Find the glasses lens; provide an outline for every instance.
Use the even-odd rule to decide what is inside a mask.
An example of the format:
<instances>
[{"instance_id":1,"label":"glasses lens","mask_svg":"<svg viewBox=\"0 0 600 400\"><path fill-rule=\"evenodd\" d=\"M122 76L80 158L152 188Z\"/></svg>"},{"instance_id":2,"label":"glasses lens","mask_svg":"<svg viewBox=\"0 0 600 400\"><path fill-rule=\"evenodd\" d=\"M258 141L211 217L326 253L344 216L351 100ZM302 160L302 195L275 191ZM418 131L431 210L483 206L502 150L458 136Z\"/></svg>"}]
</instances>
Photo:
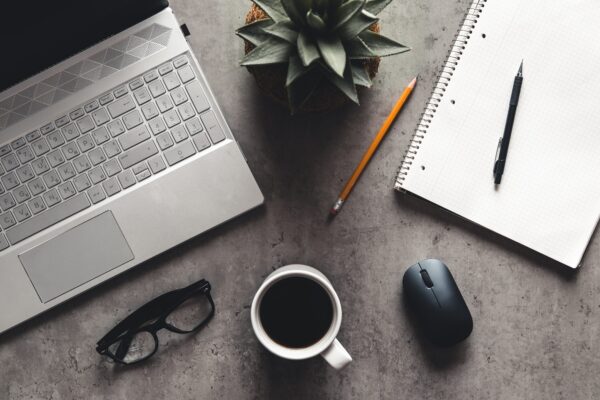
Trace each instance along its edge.
<instances>
[{"instance_id":1,"label":"glasses lens","mask_svg":"<svg viewBox=\"0 0 600 400\"><path fill-rule=\"evenodd\" d=\"M132 337L127 337L113 344L109 347L109 351L118 359L126 363L134 363L143 359L149 356L154 352L157 344L154 337L150 332L142 331L137 333Z\"/></svg>"},{"instance_id":2,"label":"glasses lens","mask_svg":"<svg viewBox=\"0 0 600 400\"><path fill-rule=\"evenodd\" d=\"M211 316L212 306L207 296L203 294L198 295L195 295L185 301L181 304L167 316L166 321L168 324L182 331L192 331Z\"/></svg>"}]
</instances>

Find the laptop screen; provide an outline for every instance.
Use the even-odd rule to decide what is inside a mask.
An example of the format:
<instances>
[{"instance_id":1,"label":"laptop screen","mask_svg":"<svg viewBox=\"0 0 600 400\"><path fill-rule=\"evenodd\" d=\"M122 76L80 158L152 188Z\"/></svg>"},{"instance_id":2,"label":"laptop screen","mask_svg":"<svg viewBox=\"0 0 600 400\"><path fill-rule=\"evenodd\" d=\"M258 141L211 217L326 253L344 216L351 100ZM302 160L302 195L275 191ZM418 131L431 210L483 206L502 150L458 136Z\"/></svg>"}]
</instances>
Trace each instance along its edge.
<instances>
[{"instance_id":1,"label":"laptop screen","mask_svg":"<svg viewBox=\"0 0 600 400\"><path fill-rule=\"evenodd\" d=\"M155 14L168 6L168 0L10 0L3 3L0 9L0 44L1 48L0 91L5 89L123 30Z\"/></svg>"}]
</instances>

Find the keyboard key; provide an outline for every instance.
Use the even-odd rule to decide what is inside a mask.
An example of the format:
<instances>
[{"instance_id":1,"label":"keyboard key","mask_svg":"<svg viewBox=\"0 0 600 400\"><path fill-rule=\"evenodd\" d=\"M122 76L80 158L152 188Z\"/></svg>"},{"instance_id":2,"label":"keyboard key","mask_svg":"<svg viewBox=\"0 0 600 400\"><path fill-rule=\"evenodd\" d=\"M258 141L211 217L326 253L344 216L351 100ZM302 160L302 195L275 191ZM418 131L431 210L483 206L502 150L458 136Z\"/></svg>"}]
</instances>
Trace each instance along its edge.
<instances>
[{"instance_id":1,"label":"keyboard key","mask_svg":"<svg viewBox=\"0 0 600 400\"><path fill-rule=\"evenodd\" d=\"M45 125L40 128L40 132L44 135L45 135L53 131L55 128L54 124L51 122Z\"/></svg>"},{"instance_id":2,"label":"keyboard key","mask_svg":"<svg viewBox=\"0 0 600 400\"><path fill-rule=\"evenodd\" d=\"M150 177L151 176L151 172L150 171L146 169L136 176L137 181L140 182Z\"/></svg>"},{"instance_id":3,"label":"keyboard key","mask_svg":"<svg viewBox=\"0 0 600 400\"><path fill-rule=\"evenodd\" d=\"M26 135L26 138L28 142L31 142L40 138L41 136L40 132L37 130L31 132Z\"/></svg>"},{"instance_id":4,"label":"keyboard key","mask_svg":"<svg viewBox=\"0 0 600 400\"><path fill-rule=\"evenodd\" d=\"M84 112L82 108L80 108L73 111L69 114L71 119L74 120L75 120L83 116L84 114Z\"/></svg>"},{"instance_id":5,"label":"keyboard key","mask_svg":"<svg viewBox=\"0 0 600 400\"><path fill-rule=\"evenodd\" d=\"M174 143L169 133L168 132L157 136L156 140L158 144L162 151L163 150L164 150L172 146L173 146Z\"/></svg>"},{"instance_id":6,"label":"keyboard key","mask_svg":"<svg viewBox=\"0 0 600 400\"><path fill-rule=\"evenodd\" d=\"M57 119L56 119L55 123L57 128L59 128L69 123L70 121L70 119L68 115L65 115L61 117Z\"/></svg>"},{"instance_id":7,"label":"keyboard key","mask_svg":"<svg viewBox=\"0 0 600 400\"><path fill-rule=\"evenodd\" d=\"M114 100L113 94L109 93L99 98L100 105L105 105Z\"/></svg>"},{"instance_id":8,"label":"keyboard key","mask_svg":"<svg viewBox=\"0 0 600 400\"><path fill-rule=\"evenodd\" d=\"M135 110L125 115L124 115L122 119L127 129L129 130L135 127L140 125L143 121L142 117L139 111Z\"/></svg>"},{"instance_id":9,"label":"keyboard key","mask_svg":"<svg viewBox=\"0 0 600 400\"><path fill-rule=\"evenodd\" d=\"M175 105L179 105L187 101L188 97L183 87L179 87L171 92L171 96Z\"/></svg>"},{"instance_id":10,"label":"keyboard key","mask_svg":"<svg viewBox=\"0 0 600 400\"><path fill-rule=\"evenodd\" d=\"M170 128L180 123L181 121L179 115L178 115L176 110L171 110L164 114L164 118L167 125Z\"/></svg>"},{"instance_id":11,"label":"keyboard key","mask_svg":"<svg viewBox=\"0 0 600 400\"><path fill-rule=\"evenodd\" d=\"M148 130L144 125L132 131L126 133L119 137L119 142L123 150L127 150L132 147L150 138L150 134Z\"/></svg>"},{"instance_id":12,"label":"keyboard key","mask_svg":"<svg viewBox=\"0 0 600 400\"><path fill-rule=\"evenodd\" d=\"M75 186L78 191L79 192L83 191L91 187L91 183L87 175L86 174L83 174L79 175L73 179L73 182Z\"/></svg>"},{"instance_id":13,"label":"keyboard key","mask_svg":"<svg viewBox=\"0 0 600 400\"><path fill-rule=\"evenodd\" d=\"M15 154L13 153L12 153L3 158L2 157L1 162L3 166L6 171L10 171L17 168L19 166L19 162Z\"/></svg>"},{"instance_id":14,"label":"keyboard key","mask_svg":"<svg viewBox=\"0 0 600 400\"><path fill-rule=\"evenodd\" d=\"M13 212L16 218L19 222L26 220L26 219L31 217L31 213L29 209L26 204L22 204L14 209Z\"/></svg>"},{"instance_id":15,"label":"keyboard key","mask_svg":"<svg viewBox=\"0 0 600 400\"><path fill-rule=\"evenodd\" d=\"M36 157L35 156L30 146L26 146L17 150L16 153L21 163L24 164L34 159Z\"/></svg>"},{"instance_id":16,"label":"keyboard key","mask_svg":"<svg viewBox=\"0 0 600 400\"><path fill-rule=\"evenodd\" d=\"M163 132L167 129L163 119L164 118L160 117L154 119L149 122L149 125L151 130L154 135L158 135L159 133Z\"/></svg>"},{"instance_id":17,"label":"keyboard key","mask_svg":"<svg viewBox=\"0 0 600 400\"><path fill-rule=\"evenodd\" d=\"M92 134L93 137L95 142L99 145L108 141L111 137L106 127L102 127L93 131Z\"/></svg>"},{"instance_id":18,"label":"keyboard key","mask_svg":"<svg viewBox=\"0 0 600 400\"><path fill-rule=\"evenodd\" d=\"M9 247L9 243L4 234L0 234L0 251L1 251Z\"/></svg>"},{"instance_id":19,"label":"keyboard key","mask_svg":"<svg viewBox=\"0 0 600 400\"><path fill-rule=\"evenodd\" d=\"M187 83L195 78L195 75L192 69L189 65L187 65L179 70L178 73L180 78L183 83Z\"/></svg>"},{"instance_id":20,"label":"keyboard key","mask_svg":"<svg viewBox=\"0 0 600 400\"><path fill-rule=\"evenodd\" d=\"M173 61L175 68L179 68L187 64L188 60L186 56L185 55L177 58Z\"/></svg>"},{"instance_id":21,"label":"keyboard key","mask_svg":"<svg viewBox=\"0 0 600 400\"><path fill-rule=\"evenodd\" d=\"M179 107L179 112L183 120L185 121L191 118L195 115L195 111L194 108L190 102L187 102Z\"/></svg>"},{"instance_id":22,"label":"keyboard key","mask_svg":"<svg viewBox=\"0 0 600 400\"><path fill-rule=\"evenodd\" d=\"M49 166L48 162L45 157L40 157L32 162L31 164L36 174L39 175L49 170L50 168L50 164Z\"/></svg>"},{"instance_id":23,"label":"keyboard key","mask_svg":"<svg viewBox=\"0 0 600 400\"><path fill-rule=\"evenodd\" d=\"M26 139L23 137L22 137L15 140L11 143L11 145L13 149L17 149L25 145L26 143Z\"/></svg>"},{"instance_id":24,"label":"keyboard key","mask_svg":"<svg viewBox=\"0 0 600 400\"><path fill-rule=\"evenodd\" d=\"M104 145L104 150L106 154L109 158L111 158L120 153L121 151L120 147L116 140L112 140Z\"/></svg>"},{"instance_id":25,"label":"keyboard key","mask_svg":"<svg viewBox=\"0 0 600 400\"><path fill-rule=\"evenodd\" d=\"M144 83L141 77L139 77L130 82L129 86L131 90L134 90L142 86L143 86Z\"/></svg>"},{"instance_id":26,"label":"keyboard key","mask_svg":"<svg viewBox=\"0 0 600 400\"><path fill-rule=\"evenodd\" d=\"M183 125L179 125L171 130L171 134L173 137L176 143L178 143L188 138L188 134L184 126Z\"/></svg>"},{"instance_id":27,"label":"keyboard key","mask_svg":"<svg viewBox=\"0 0 600 400\"><path fill-rule=\"evenodd\" d=\"M166 94L156 99L158 106L159 110L163 113L173 108L173 104L171 98Z\"/></svg>"},{"instance_id":28,"label":"keyboard key","mask_svg":"<svg viewBox=\"0 0 600 400\"><path fill-rule=\"evenodd\" d=\"M105 108L101 108L91 114L94 121L97 126L100 126L104 124L110 120L110 118Z\"/></svg>"},{"instance_id":29,"label":"keyboard key","mask_svg":"<svg viewBox=\"0 0 600 400\"><path fill-rule=\"evenodd\" d=\"M11 211L9 211L5 213L0 215L0 226L4 229L6 229L16 224L16 221Z\"/></svg>"},{"instance_id":30,"label":"keyboard key","mask_svg":"<svg viewBox=\"0 0 600 400\"><path fill-rule=\"evenodd\" d=\"M113 177L104 182L103 183L102 185L106 193L109 197L112 196L121 191L121 188L118 181L116 177Z\"/></svg>"},{"instance_id":31,"label":"keyboard key","mask_svg":"<svg viewBox=\"0 0 600 400\"><path fill-rule=\"evenodd\" d=\"M84 109L86 113L89 113L95 110L99 107L99 105L98 101L92 101L92 102L85 105L84 108Z\"/></svg>"},{"instance_id":32,"label":"keyboard key","mask_svg":"<svg viewBox=\"0 0 600 400\"><path fill-rule=\"evenodd\" d=\"M81 151L81 152L85 152L93 148L94 144L92 138L90 134L87 134L77 139L77 143Z\"/></svg>"},{"instance_id":33,"label":"keyboard key","mask_svg":"<svg viewBox=\"0 0 600 400\"><path fill-rule=\"evenodd\" d=\"M71 162L65 164L58 167L57 169L63 181L67 181L68 180L76 175L76 172Z\"/></svg>"},{"instance_id":34,"label":"keyboard key","mask_svg":"<svg viewBox=\"0 0 600 400\"><path fill-rule=\"evenodd\" d=\"M70 160L80 154L80 152L75 142L71 142L61 148L67 160Z\"/></svg>"},{"instance_id":35,"label":"keyboard key","mask_svg":"<svg viewBox=\"0 0 600 400\"><path fill-rule=\"evenodd\" d=\"M57 189L62 198L65 200L73 196L77 193L72 183L70 182L65 182L57 187Z\"/></svg>"},{"instance_id":36,"label":"keyboard key","mask_svg":"<svg viewBox=\"0 0 600 400\"><path fill-rule=\"evenodd\" d=\"M35 176L34 172L31 166L30 165L26 165L21 167L16 170L16 173L21 182L26 182L34 178Z\"/></svg>"},{"instance_id":37,"label":"keyboard key","mask_svg":"<svg viewBox=\"0 0 600 400\"><path fill-rule=\"evenodd\" d=\"M92 119L89 115L86 116L77 121L77 124L81 133L84 134L94 129L95 127L94 121ZM64 133L67 140L70 140L74 138L80 134L78 132L75 136L71 136L64 132L64 127L63 129L63 133Z\"/></svg>"},{"instance_id":38,"label":"keyboard key","mask_svg":"<svg viewBox=\"0 0 600 400\"><path fill-rule=\"evenodd\" d=\"M52 207L53 206L61 201L61 199L56 189L51 189L51 190L43 194L43 198L48 207Z\"/></svg>"},{"instance_id":39,"label":"keyboard key","mask_svg":"<svg viewBox=\"0 0 600 400\"><path fill-rule=\"evenodd\" d=\"M107 175L111 177L121 172L121 168L119 163L117 159L111 159L103 165Z\"/></svg>"},{"instance_id":40,"label":"keyboard key","mask_svg":"<svg viewBox=\"0 0 600 400\"><path fill-rule=\"evenodd\" d=\"M58 172L55 170L51 170L51 171L44 175L43 174L43 179L45 183L48 188L51 188L61 183L61 181Z\"/></svg>"},{"instance_id":41,"label":"keyboard key","mask_svg":"<svg viewBox=\"0 0 600 400\"><path fill-rule=\"evenodd\" d=\"M144 77L145 82L148 83L153 81L157 79L159 76L156 70L154 70L145 74Z\"/></svg>"},{"instance_id":42,"label":"keyboard key","mask_svg":"<svg viewBox=\"0 0 600 400\"><path fill-rule=\"evenodd\" d=\"M22 203L27 200L31 199L31 194L28 189L26 185L22 185L16 189L12 192L15 199L18 203Z\"/></svg>"},{"instance_id":43,"label":"keyboard key","mask_svg":"<svg viewBox=\"0 0 600 400\"><path fill-rule=\"evenodd\" d=\"M49 163L50 163L51 167L55 167L65 162L65 158L60 149L59 149L47 154L47 158Z\"/></svg>"},{"instance_id":44,"label":"keyboard key","mask_svg":"<svg viewBox=\"0 0 600 400\"><path fill-rule=\"evenodd\" d=\"M88 190L87 193L93 203L95 204L105 199L106 197L101 185L97 185Z\"/></svg>"},{"instance_id":45,"label":"keyboard key","mask_svg":"<svg viewBox=\"0 0 600 400\"><path fill-rule=\"evenodd\" d=\"M131 95L127 95L124 97L119 99L113 103L109 104L107 108L112 118L116 118L134 109L135 107L135 103Z\"/></svg>"},{"instance_id":46,"label":"keyboard key","mask_svg":"<svg viewBox=\"0 0 600 400\"><path fill-rule=\"evenodd\" d=\"M189 96L197 112L200 113L210 108L210 105L199 82L195 81L186 86Z\"/></svg>"},{"instance_id":47,"label":"keyboard key","mask_svg":"<svg viewBox=\"0 0 600 400\"><path fill-rule=\"evenodd\" d=\"M136 165L132 168L132 172L137 175L138 174L148 169L148 165L144 162L143 162Z\"/></svg>"},{"instance_id":48,"label":"keyboard key","mask_svg":"<svg viewBox=\"0 0 600 400\"><path fill-rule=\"evenodd\" d=\"M31 219L6 231L9 242L13 245L51 226L89 207L90 203L86 195L82 193L69 199Z\"/></svg>"},{"instance_id":49,"label":"keyboard key","mask_svg":"<svg viewBox=\"0 0 600 400\"><path fill-rule=\"evenodd\" d=\"M171 149L165 151L164 155L168 164L171 166L195 154L196 152L193 145L190 141L187 141Z\"/></svg>"},{"instance_id":50,"label":"keyboard key","mask_svg":"<svg viewBox=\"0 0 600 400\"><path fill-rule=\"evenodd\" d=\"M150 83L148 86L153 97L156 98L166 93L166 90L163 84L160 80Z\"/></svg>"},{"instance_id":51,"label":"keyboard key","mask_svg":"<svg viewBox=\"0 0 600 400\"><path fill-rule=\"evenodd\" d=\"M151 100L150 92L149 92L147 88L143 87L134 92L134 96L139 105L142 105L146 103Z\"/></svg>"},{"instance_id":52,"label":"keyboard key","mask_svg":"<svg viewBox=\"0 0 600 400\"><path fill-rule=\"evenodd\" d=\"M20 182L14 172L11 172L6 175L2 176L1 180L6 190L10 190L16 187L20 184Z\"/></svg>"},{"instance_id":53,"label":"keyboard key","mask_svg":"<svg viewBox=\"0 0 600 400\"><path fill-rule=\"evenodd\" d=\"M148 164L152 172L152 173L156 174L166 169L166 165L161 155L156 155L148 160Z\"/></svg>"},{"instance_id":54,"label":"keyboard key","mask_svg":"<svg viewBox=\"0 0 600 400\"><path fill-rule=\"evenodd\" d=\"M89 171L88 175L93 184L96 184L106 179L106 175L104 171L101 166L98 166L93 169Z\"/></svg>"},{"instance_id":55,"label":"keyboard key","mask_svg":"<svg viewBox=\"0 0 600 400\"><path fill-rule=\"evenodd\" d=\"M121 134L125 132L125 128L121 120L115 120L108 124L108 129L112 136L112 137L116 137Z\"/></svg>"},{"instance_id":56,"label":"keyboard key","mask_svg":"<svg viewBox=\"0 0 600 400\"><path fill-rule=\"evenodd\" d=\"M1 147L0 148L0 156L3 156L11 152L11 148L9 144L7 144Z\"/></svg>"},{"instance_id":57,"label":"keyboard key","mask_svg":"<svg viewBox=\"0 0 600 400\"><path fill-rule=\"evenodd\" d=\"M120 162L123 169L127 169L136 164L158 153L158 150L155 144L151 141L139 145L125 152L118 156Z\"/></svg>"},{"instance_id":58,"label":"keyboard key","mask_svg":"<svg viewBox=\"0 0 600 400\"><path fill-rule=\"evenodd\" d=\"M128 90L126 86L122 86L113 91L115 98L118 98L123 96L128 93Z\"/></svg>"},{"instance_id":59,"label":"keyboard key","mask_svg":"<svg viewBox=\"0 0 600 400\"><path fill-rule=\"evenodd\" d=\"M170 72L172 73L167 74L163 77L163 81L168 91L172 90L177 87L181 84L178 77L177 76L174 72Z\"/></svg>"},{"instance_id":60,"label":"keyboard key","mask_svg":"<svg viewBox=\"0 0 600 400\"><path fill-rule=\"evenodd\" d=\"M198 117L196 117L186 122L186 127L191 136L195 135L200 132L204 129Z\"/></svg>"},{"instance_id":61,"label":"keyboard key","mask_svg":"<svg viewBox=\"0 0 600 400\"><path fill-rule=\"evenodd\" d=\"M158 73L159 71L160 75L164 75L172 71L173 69L173 67L171 63L168 63L163 65L158 68Z\"/></svg>"},{"instance_id":62,"label":"keyboard key","mask_svg":"<svg viewBox=\"0 0 600 400\"><path fill-rule=\"evenodd\" d=\"M81 173L91 168L92 166L87 156L85 154L80 156L73 160L73 163L75 168L78 173Z\"/></svg>"},{"instance_id":63,"label":"keyboard key","mask_svg":"<svg viewBox=\"0 0 600 400\"><path fill-rule=\"evenodd\" d=\"M136 183L136 180L134 175L131 170L127 170L118 175L118 179L123 189L126 189L132 186Z\"/></svg>"},{"instance_id":64,"label":"keyboard key","mask_svg":"<svg viewBox=\"0 0 600 400\"><path fill-rule=\"evenodd\" d=\"M107 158L102 149L103 148L96 148L91 151L88 154L89 159L93 165L97 165L106 161L108 159Z\"/></svg>"},{"instance_id":65,"label":"keyboard key","mask_svg":"<svg viewBox=\"0 0 600 400\"><path fill-rule=\"evenodd\" d=\"M211 146L210 142L204 133L203 133L193 137L193 141L199 151L201 151Z\"/></svg>"},{"instance_id":66,"label":"keyboard key","mask_svg":"<svg viewBox=\"0 0 600 400\"><path fill-rule=\"evenodd\" d=\"M13 197L11 193L6 193L2 195L0 195L0 206L4 212L16 205L16 202Z\"/></svg>"},{"instance_id":67,"label":"keyboard key","mask_svg":"<svg viewBox=\"0 0 600 400\"><path fill-rule=\"evenodd\" d=\"M158 109L154 102L152 102L146 104L141 107L142 112L146 120L150 120L158 115L159 113Z\"/></svg>"},{"instance_id":68,"label":"keyboard key","mask_svg":"<svg viewBox=\"0 0 600 400\"><path fill-rule=\"evenodd\" d=\"M42 138L31 144L35 153L38 157L44 154L50 150L50 148L45 138Z\"/></svg>"},{"instance_id":69,"label":"keyboard key","mask_svg":"<svg viewBox=\"0 0 600 400\"><path fill-rule=\"evenodd\" d=\"M206 128L212 142L216 144L224 140L226 137L217 120L215 115L213 111L210 111L205 114L201 115L202 122Z\"/></svg>"},{"instance_id":70,"label":"keyboard key","mask_svg":"<svg viewBox=\"0 0 600 400\"><path fill-rule=\"evenodd\" d=\"M46 209L46 206L44 202L41 197L36 197L27 203L29 207L33 214L37 214Z\"/></svg>"},{"instance_id":71,"label":"keyboard key","mask_svg":"<svg viewBox=\"0 0 600 400\"><path fill-rule=\"evenodd\" d=\"M28 186L33 196L35 196L45 191L46 189L44 184L42 180L42 178L38 177L29 183Z\"/></svg>"},{"instance_id":72,"label":"keyboard key","mask_svg":"<svg viewBox=\"0 0 600 400\"><path fill-rule=\"evenodd\" d=\"M58 147L64 144L65 140L59 131L55 131L47 136L48 142L53 149ZM67 130L70 132L69 136L76 137L78 134L77 129L73 123L63 128L63 130Z\"/></svg>"}]
</instances>

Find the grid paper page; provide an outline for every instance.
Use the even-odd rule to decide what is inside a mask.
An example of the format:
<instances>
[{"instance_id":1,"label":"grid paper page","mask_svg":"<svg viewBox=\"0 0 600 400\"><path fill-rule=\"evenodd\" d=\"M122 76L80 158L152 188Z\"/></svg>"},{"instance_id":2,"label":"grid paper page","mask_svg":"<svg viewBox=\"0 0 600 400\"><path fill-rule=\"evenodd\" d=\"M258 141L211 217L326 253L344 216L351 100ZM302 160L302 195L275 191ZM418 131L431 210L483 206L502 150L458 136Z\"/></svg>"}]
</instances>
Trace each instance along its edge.
<instances>
[{"instance_id":1,"label":"grid paper page","mask_svg":"<svg viewBox=\"0 0 600 400\"><path fill-rule=\"evenodd\" d=\"M596 46L600 33L600 1L588 0L488 0L469 42L402 187L474 222L572 267L579 264L600 216L600 47ZM495 188L492 172L499 138L503 135L514 78L522 58L524 62L524 80L502 184Z\"/></svg>"}]
</instances>

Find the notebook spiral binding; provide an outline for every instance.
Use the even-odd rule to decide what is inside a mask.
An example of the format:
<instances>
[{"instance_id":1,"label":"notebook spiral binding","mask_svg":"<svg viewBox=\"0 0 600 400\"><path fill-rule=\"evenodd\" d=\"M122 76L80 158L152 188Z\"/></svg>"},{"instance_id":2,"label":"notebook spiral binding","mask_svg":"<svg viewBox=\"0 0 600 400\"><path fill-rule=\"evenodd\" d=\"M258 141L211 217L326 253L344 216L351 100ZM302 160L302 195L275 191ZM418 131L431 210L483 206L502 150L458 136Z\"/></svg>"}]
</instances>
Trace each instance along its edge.
<instances>
[{"instance_id":1,"label":"notebook spiral binding","mask_svg":"<svg viewBox=\"0 0 600 400\"><path fill-rule=\"evenodd\" d=\"M402 185L406 178L412 166L418 151L441 102L457 67L464 52L484 7L488 0L474 0L466 13L462 23L454 37L452 45L448 51L447 57L436 78L436 82L424 109L420 116L420 121L404 155L402 163L398 170L395 185L395 190L402 190Z\"/></svg>"}]
</instances>

